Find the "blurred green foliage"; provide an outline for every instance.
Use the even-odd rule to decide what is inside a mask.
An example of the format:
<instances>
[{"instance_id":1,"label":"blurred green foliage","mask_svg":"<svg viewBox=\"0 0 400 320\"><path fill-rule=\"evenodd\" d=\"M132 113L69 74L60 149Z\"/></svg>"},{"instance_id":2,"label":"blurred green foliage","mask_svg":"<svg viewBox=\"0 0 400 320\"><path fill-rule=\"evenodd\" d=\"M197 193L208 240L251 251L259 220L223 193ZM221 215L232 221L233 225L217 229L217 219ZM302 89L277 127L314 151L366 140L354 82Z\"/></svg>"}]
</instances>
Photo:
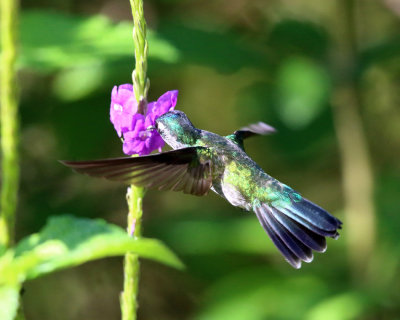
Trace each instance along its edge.
<instances>
[{"instance_id":1,"label":"blurred green foliage","mask_svg":"<svg viewBox=\"0 0 400 320\"><path fill-rule=\"evenodd\" d=\"M314 63L294 57L283 62L278 72L277 81L277 86L279 101L277 110L283 122L289 127L294 129L298 129L306 126L315 119L328 103L329 99L329 78L326 72L320 67Z\"/></svg>"},{"instance_id":2,"label":"blurred green foliage","mask_svg":"<svg viewBox=\"0 0 400 320\"><path fill-rule=\"evenodd\" d=\"M100 258L124 255L127 251L135 253L144 258L149 258L181 269L183 265L175 255L158 240L142 238L136 239L129 236L122 228L109 224L99 219L95 220L81 218L79 219L65 215L51 218L49 222L39 233L31 235L21 241L15 247L4 252L0 257L0 299L1 320L13 320L18 303L18 297L21 287L25 281L62 269L80 265L80 264Z\"/></svg>"},{"instance_id":3,"label":"blurred green foliage","mask_svg":"<svg viewBox=\"0 0 400 320\"><path fill-rule=\"evenodd\" d=\"M17 311L18 306L19 294L19 289L18 287L10 286L6 286L4 285L0 287L0 315L1 319L10 320L14 319Z\"/></svg>"},{"instance_id":4,"label":"blurred green foliage","mask_svg":"<svg viewBox=\"0 0 400 320\"><path fill-rule=\"evenodd\" d=\"M121 57L130 57L133 49L133 42L125 36L132 32L132 22L125 21L115 24L105 17L100 15L86 17L70 15L64 13L35 10L22 13L21 22L21 40L22 44L21 57L21 66L49 72L62 68L76 67L80 65L87 66L93 63L110 63ZM173 46L150 31L148 37L152 44L152 49L150 53L150 58L170 63L177 61L179 53Z\"/></svg>"},{"instance_id":5,"label":"blurred green foliage","mask_svg":"<svg viewBox=\"0 0 400 320\"><path fill-rule=\"evenodd\" d=\"M400 253L398 241L398 193L400 189L399 145L400 101L400 50L399 15L382 1L356 1L358 16L356 28L358 51L344 78L331 62L342 59L343 52L333 35L345 15L334 10L335 2L305 1L152 1L146 2L149 29L149 76L151 81L150 100L171 89L180 89L178 108L186 112L197 127L226 135L248 123L262 120L278 128L275 136L246 140L246 150L268 173L293 187L340 218L345 219L339 152L333 117L332 96L337 88L355 80L360 103L360 113L371 156L375 178L376 238L374 249L364 267L365 277L361 281L354 272L348 250L346 221L339 241L329 240L326 254L316 254L314 262L294 271L287 265L264 233L253 215L235 209L213 194L203 199L170 192L147 192L144 205L144 235L165 241L188 266L184 273L143 261L139 319L333 319L398 319L400 312ZM124 186L77 175L57 164L56 159L84 159L122 156L120 142L108 120L110 93L113 85L130 82L134 62L128 1L69 1L61 3L35 2L22 3L20 80L22 85L22 180L17 234L21 238L40 229L53 212L72 212L80 216L99 217L124 226L126 214ZM122 285L122 264L120 259L109 259L27 282L23 298L28 319L114 319L119 317L118 294ZM11 289L0 293L12 301L17 293ZM363 213L359 212L361 229L363 225Z\"/></svg>"}]
</instances>

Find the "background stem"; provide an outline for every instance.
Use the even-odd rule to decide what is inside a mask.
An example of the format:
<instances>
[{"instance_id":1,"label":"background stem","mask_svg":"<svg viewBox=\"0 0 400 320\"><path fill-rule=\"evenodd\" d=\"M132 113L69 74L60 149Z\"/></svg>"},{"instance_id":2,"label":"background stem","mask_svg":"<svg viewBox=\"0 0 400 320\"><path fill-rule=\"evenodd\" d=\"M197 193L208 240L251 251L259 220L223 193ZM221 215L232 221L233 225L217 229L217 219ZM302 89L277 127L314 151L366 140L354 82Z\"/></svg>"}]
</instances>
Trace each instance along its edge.
<instances>
[{"instance_id":1,"label":"background stem","mask_svg":"<svg viewBox=\"0 0 400 320\"><path fill-rule=\"evenodd\" d=\"M357 40L357 25L356 16L357 2L353 0L342 0L338 3L337 14L338 20L334 29L338 48L340 54L334 63L336 74L337 87L332 101L334 118L341 158L343 188L345 199L345 218L344 222L348 244L348 254L353 276L359 283L365 283L368 276L368 269L374 249L376 239L375 214L373 199L373 174L367 140L363 126L361 115L362 105L362 96L355 72L358 51Z\"/></svg>"},{"instance_id":2,"label":"background stem","mask_svg":"<svg viewBox=\"0 0 400 320\"><path fill-rule=\"evenodd\" d=\"M12 246L14 239L15 211L16 211L19 175L18 158L18 122L17 118L18 108L18 94L16 76L16 68L15 64L16 60L17 34L18 8L18 2L15 0L0 0L1 40L2 53L1 60L1 125L2 174L1 205L0 226L0 245L7 247Z\"/></svg>"},{"instance_id":3,"label":"background stem","mask_svg":"<svg viewBox=\"0 0 400 320\"><path fill-rule=\"evenodd\" d=\"M15 219L17 203L19 178L18 131L18 94L16 65L17 51L17 36L19 4L17 0L0 0L1 41L0 82L0 95L1 115L0 119L1 131L1 145L2 161L1 174L2 178L1 193L0 232L0 248L8 247L12 246L14 242L15 224ZM16 319L21 320L25 319L21 303L20 302L17 314Z\"/></svg>"},{"instance_id":4,"label":"background stem","mask_svg":"<svg viewBox=\"0 0 400 320\"><path fill-rule=\"evenodd\" d=\"M132 74L133 85L135 96L139 106L139 112L144 113L147 107L146 97L149 86L149 81L147 78L147 64L148 46L146 36L146 23L144 17L142 0L130 0L131 9L134 22L133 36L135 51L135 68ZM124 260L124 290L121 295L122 320L133 320L137 318L138 301L137 303L140 265L138 255L131 253L126 253ZM128 188L127 195L127 200L129 209L127 223L127 231L131 236L140 237L141 233L142 203L144 192L143 188L132 185Z\"/></svg>"}]
</instances>

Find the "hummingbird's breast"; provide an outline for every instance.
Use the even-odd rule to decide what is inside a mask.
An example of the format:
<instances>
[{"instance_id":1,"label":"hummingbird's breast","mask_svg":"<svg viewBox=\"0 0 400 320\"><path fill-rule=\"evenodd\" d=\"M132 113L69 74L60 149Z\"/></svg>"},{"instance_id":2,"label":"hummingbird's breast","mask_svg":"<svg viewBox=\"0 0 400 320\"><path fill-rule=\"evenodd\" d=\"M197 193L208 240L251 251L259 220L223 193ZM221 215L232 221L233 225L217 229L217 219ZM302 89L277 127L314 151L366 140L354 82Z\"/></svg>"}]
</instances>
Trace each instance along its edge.
<instances>
[{"instance_id":1,"label":"hummingbird's breast","mask_svg":"<svg viewBox=\"0 0 400 320\"><path fill-rule=\"evenodd\" d=\"M259 193L260 186L260 182L268 177L264 172L245 152L241 147L231 140L212 133L207 132L203 135L201 145L210 147L213 167L213 191L220 195L233 205L243 208L251 211L254 195Z\"/></svg>"}]
</instances>

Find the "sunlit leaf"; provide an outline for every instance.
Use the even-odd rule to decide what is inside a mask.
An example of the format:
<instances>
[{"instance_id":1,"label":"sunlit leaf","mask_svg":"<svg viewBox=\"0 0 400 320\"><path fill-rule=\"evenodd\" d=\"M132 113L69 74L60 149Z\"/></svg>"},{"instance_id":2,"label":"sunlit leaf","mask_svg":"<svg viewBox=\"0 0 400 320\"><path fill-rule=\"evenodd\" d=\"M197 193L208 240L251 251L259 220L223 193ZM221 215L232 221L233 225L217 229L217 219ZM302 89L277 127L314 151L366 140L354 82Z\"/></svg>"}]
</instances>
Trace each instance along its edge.
<instances>
[{"instance_id":1,"label":"sunlit leaf","mask_svg":"<svg viewBox=\"0 0 400 320\"><path fill-rule=\"evenodd\" d=\"M0 256L2 256L6 251L6 247L0 244Z\"/></svg>"},{"instance_id":2,"label":"sunlit leaf","mask_svg":"<svg viewBox=\"0 0 400 320\"><path fill-rule=\"evenodd\" d=\"M53 92L61 99L67 101L72 101L80 99L92 93L101 86L105 77L104 66L100 63L90 66L76 66L78 67L64 69L58 74L53 83Z\"/></svg>"},{"instance_id":3,"label":"sunlit leaf","mask_svg":"<svg viewBox=\"0 0 400 320\"><path fill-rule=\"evenodd\" d=\"M323 108L328 104L330 84L328 74L320 67L311 61L300 58L289 58L283 63L278 72L277 85L278 103L277 110L280 115L283 122L289 127L293 129L299 129L306 126L319 115Z\"/></svg>"},{"instance_id":4,"label":"sunlit leaf","mask_svg":"<svg viewBox=\"0 0 400 320\"><path fill-rule=\"evenodd\" d=\"M262 268L251 268L242 270L236 273L232 273L221 279L211 286L206 294L205 305L195 320L211 320L228 319L232 320L249 319L253 320L274 319L299 319L299 315L303 314L318 301L327 294L328 289L323 282L314 277L301 275L279 274L266 267ZM296 273L295 269L289 272Z\"/></svg>"},{"instance_id":5,"label":"sunlit leaf","mask_svg":"<svg viewBox=\"0 0 400 320\"><path fill-rule=\"evenodd\" d=\"M15 318L17 311L18 307L19 293L19 289L18 287L10 286L4 286L0 285L0 319L3 320L12 320Z\"/></svg>"},{"instance_id":6,"label":"sunlit leaf","mask_svg":"<svg viewBox=\"0 0 400 320\"><path fill-rule=\"evenodd\" d=\"M93 260L106 257L122 255L127 252L133 252L144 258L148 258L174 267L181 268L182 264L172 252L158 240L141 238L130 238L122 228L109 224L102 220L95 220L80 218L75 218L71 216L58 216L50 219L48 224L38 233L30 236L22 241L16 247L13 261L8 266L4 266L0 277L6 277L5 281L17 274L19 281L30 279L61 269L78 265Z\"/></svg>"},{"instance_id":7,"label":"sunlit leaf","mask_svg":"<svg viewBox=\"0 0 400 320\"><path fill-rule=\"evenodd\" d=\"M132 57L134 50L132 37L132 22L124 22L114 23L106 17L98 15L85 17L69 15L62 13L34 10L36 11L23 11L21 19L21 60L22 66L46 71L85 65L96 65L100 62L116 60L127 56ZM167 63L176 62L180 56L176 48L153 32L148 31L148 41L151 48L148 58L160 60Z\"/></svg>"},{"instance_id":8,"label":"sunlit leaf","mask_svg":"<svg viewBox=\"0 0 400 320\"><path fill-rule=\"evenodd\" d=\"M339 295L334 296L322 301L313 308L308 314L305 319L310 320L317 320L321 319L328 320L345 320L358 319L365 310L367 304L365 299L361 295L357 293L350 292Z\"/></svg>"}]
</instances>

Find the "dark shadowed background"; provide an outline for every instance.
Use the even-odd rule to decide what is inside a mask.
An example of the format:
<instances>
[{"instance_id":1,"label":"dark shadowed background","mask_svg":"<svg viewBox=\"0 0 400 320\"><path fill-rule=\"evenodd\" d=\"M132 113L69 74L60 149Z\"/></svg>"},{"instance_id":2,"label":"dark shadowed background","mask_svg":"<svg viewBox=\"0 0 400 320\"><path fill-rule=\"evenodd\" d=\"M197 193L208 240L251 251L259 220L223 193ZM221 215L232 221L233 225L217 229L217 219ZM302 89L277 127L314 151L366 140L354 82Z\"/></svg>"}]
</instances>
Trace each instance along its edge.
<instances>
[{"instance_id":1,"label":"dark shadowed background","mask_svg":"<svg viewBox=\"0 0 400 320\"><path fill-rule=\"evenodd\" d=\"M143 261L139 300L139 319L253 320L272 319L342 320L349 319L400 319L400 221L399 206L400 184L400 4L394 0L339 0L335 1L296 0L153 0L144 2L149 31L149 52L150 102L167 90L179 89L177 109L183 110L197 127L226 135L246 124L262 120L278 129L274 136L252 138L246 143L247 152L271 175L286 183L343 220L344 226L339 241L329 240L326 254L315 254L314 262L296 270L292 269L273 246L253 215L234 208L214 194L201 198L170 192L147 192L144 204L144 236L162 239L187 265L186 271L177 271L152 262ZM22 175L17 230L18 239L41 228L49 216L67 213L106 220L125 227L126 216L125 186L76 174L58 163L58 159L78 160L122 156L122 146L109 120L110 93L113 86L130 82L134 62L129 0L22 0L20 64L22 152ZM118 319L120 315L118 298L122 287L122 258L114 258L91 263L28 282L23 297L27 318L33 320Z\"/></svg>"}]
</instances>

